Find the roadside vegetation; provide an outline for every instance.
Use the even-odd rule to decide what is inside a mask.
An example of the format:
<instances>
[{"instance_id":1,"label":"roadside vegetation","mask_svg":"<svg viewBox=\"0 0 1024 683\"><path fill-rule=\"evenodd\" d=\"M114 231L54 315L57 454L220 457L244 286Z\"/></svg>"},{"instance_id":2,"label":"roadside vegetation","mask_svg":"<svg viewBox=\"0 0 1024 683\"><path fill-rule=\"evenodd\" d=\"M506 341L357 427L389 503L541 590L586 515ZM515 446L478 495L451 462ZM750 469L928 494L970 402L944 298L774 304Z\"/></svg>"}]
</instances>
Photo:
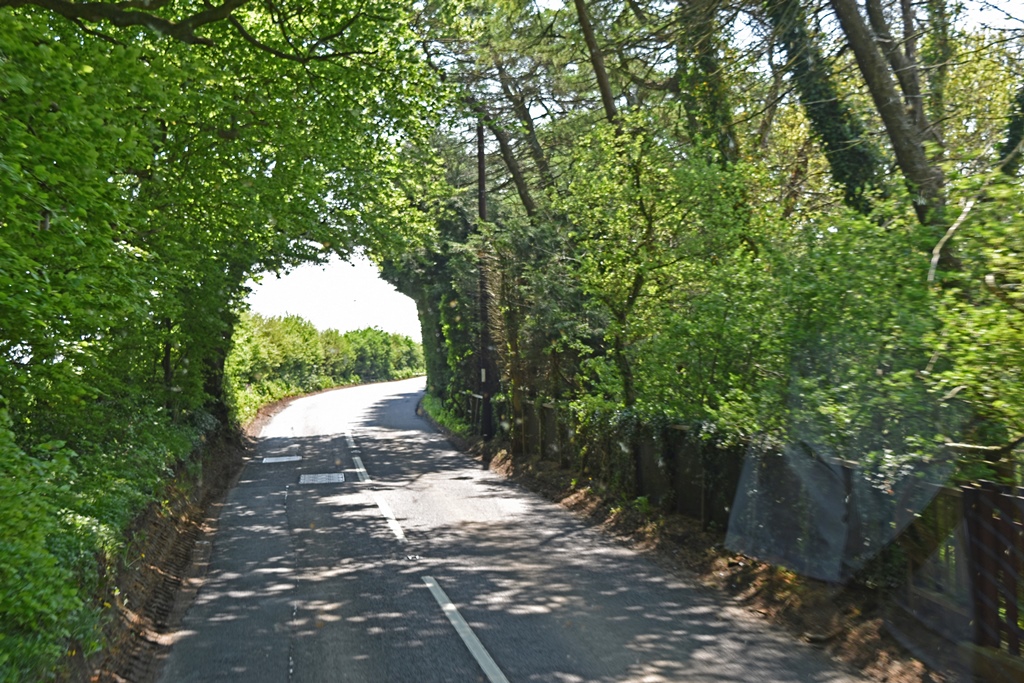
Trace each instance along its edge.
<instances>
[{"instance_id":1,"label":"roadside vegetation","mask_svg":"<svg viewBox=\"0 0 1024 683\"><path fill-rule=\"evenodd\" d=\"M640 437L669 425L685 426L702 444L856 463L875 490L896 490L918 477L934 483L1021 479L1016 465L1024 438L1024 191L1019 168L1024 115L1024 53L1019 12L995 2L1004 29L992 28L966 8L939 0L912 7L892 2L833 0L827 8L800 0L734 5L716 3L577 2L561 4L469 3L456 18L437 15L423 48L458 90L451 132L433 139L453 194L436 222L436 240L385 262L385 276L416 301L423 323L428 385L447 411L468 422L480 413L470 395L487 393L494 407L493 427L514 446L522 443L541 405L573 416L573 451L558 456L631 499L640 495ZM478 176L477 135L484 135L482 176ZM486 210L480 214L480 186L486 188Z\"/></svg>"},{"instance_id":2,"label":"roadside vegetation","mask_svg":"<svg viewBox=\"0 0 1024 683\"><path fill-rule=\"evenodd\" d=\"M403 376L419 368L415 348L375 331L320 334L298 319L238 316L250 276L364 250L420 310L428 388L453 426L483 414L472 394L491 400L496 431L515 450L543 431L540 408L564 417L557 447L542 453L623 500L678 508L681 492L656 500L643 490L643 454L653 435L682 426L708 464L737 449L766 463L854 463L866 499L895 501L914 481L1019 483L1024 423L1024 69L1024 15L1011 1L990 2L983 21L972 3L829 0L655 2L629 0L419 2L327 0L305 3L68 3L0 2L0 682L52 679L101 644L100 627L130 596L113 583L113 568L138 562L125 538L140 512L160 506L173 472L195 467L201 445L277 397L339 383ZM800 501L793 486L763 484L765 496ZM843 556L842 579L870 558ZM793 520L832 519L797 505Z\"/></svg>"},{"instance_id":3,"label":"roadside vegetation","mask_svg":"<svg viewBox=\"0 0 1024 683\"><path fill-rule=\"evenodd\" d=\"M991 650L1014 651L999 631L1021 629L1020 612L1020 571L1008 571L1004 584L965 581L986 560L953 532L973 512L961 502L978 489L1019 496L1024 470L1024 182L1021 175L1024 126L1024 14L1011 2L855 0L673 3L576 0L562 3L468 2L452 21L439 14L423 48L459 94L452 125L433 139L453 192L431 243L387 261L385 276L417 302L423 324L428 386L446 412L497 438L492 449L539 473L551 472L619 509L697 515L743 563L761 557L812 580L912 596L928 629L948 628L955 643L985 637ZM984 627L974 610L983 593L991 604ZM489 398L494 418L488 423L475 395ZM1021 553L1007 541L987 556Z\"/></svg>"},{"instance_id":4,"label":"roadside vegetation","mask_svg":"<svg viewBox=\"0 0 1024 683\"><path fill-rule=\"evenodd\" d=\"M404 186L426 183L431 161L415 158L411 149L429 132L437 105L434 77L415 53L405 3L379 2L370 14L341 3L317 3L326 17L346 23L347 32L299 20L285 30L296 45L317 45L317 60L286 59L278 22L255 6L236 21L188 21L193 5L158 2L159 17L102 3L123 22L93 6L67 4L62 15L37 6L0 3L0 405L0 682L46 681L65 674L102 645L102 628L140 597L114 581L118 567L145 565L127 536L146 509L160 510L175 472L200 477L201 448L232 427L224 387L226 360L250 276L365 248L373 256L418 242L424 229L414 214L395 221L409 200ZM239 404L247 411L261 398L334 381L379 378L415 367L415 350L373 331L314 338L336 365L314 368ZM245 378L245 372L266 372L257 353L249 366L235 358L231 378L258 386L271 377Z\"/></svg>"},{"instance_id":5,"label":"roadside vegetation","mask_svg":"<svg viewBox=\"0 0 1024 683\"><path fill-rule=\"evenodd\" d=\"M427 393L421 401L421 408L439 426L448 433L461 438L471 436L474 432L473 426L453 412L445 408L441 399L434 395Z\"/></svg>"},{"instance_id":6,"label":"roadside vegetation","mask_svg":"<svg viewBox=\"0 0 1024 683\"><path fill-rule=\"evenodd\" d=\"M298 316L264 317L254 313L244 313L235 329L232 347L225 364L225 391L231 417L238 424L248 423L261 407L287 397L335 387L408 378L424 374L422 347L408 337L371 328L341 333L333 329L319 331L309 322Z\"/></svg>"}]
</instances>

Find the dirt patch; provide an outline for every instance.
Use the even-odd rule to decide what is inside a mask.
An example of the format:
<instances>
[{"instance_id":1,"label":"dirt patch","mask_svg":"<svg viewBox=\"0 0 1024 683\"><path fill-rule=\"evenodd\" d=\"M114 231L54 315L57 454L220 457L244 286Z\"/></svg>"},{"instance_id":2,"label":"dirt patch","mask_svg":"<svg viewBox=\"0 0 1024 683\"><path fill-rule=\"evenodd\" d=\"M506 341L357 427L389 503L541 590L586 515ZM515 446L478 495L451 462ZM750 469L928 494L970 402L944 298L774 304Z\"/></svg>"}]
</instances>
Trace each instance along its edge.
<instances>
[{"instance_id":1,"label":"dirt patch","mask_svg":"<svg viewBox=\"0 0 1024 683\"><path fill-rule=\"evenodd\" d=\"M928 668L901 645L884 626L890 609L886 593L857 585L838 586L800 576L782 568L728 551L724 546L724 535L702 529L699 521L680 515L665 515L614 499L592 482L577 480L571 471L559 468L556 464L524 456L511 456L507 450L475 444L472 450L496 472L514 480L573 511L667 569L686 576L718 591L756 615L784 628L797 639L816 645L871 680L893 683L927 683L955 680L957 676Z\"/></svg>"},{"instance_id":2,"label":"dirt patch","mask_svg":"<svg viewBox=\"0 0 1024 683\"><path fill-rule=\"evenodd\" d=\"M292 401L294 397L265 406L243 431L225 431L210 439L197 456L202 468L183 465L169 484L164 503L151 505L135 522L124 558L102 601L109 607L110 619L104 631L105 648L89 659L72 662L67 680L77 683L151 683L155 681L173 642L171 637L194 599L205 575L212 548L212 538L224 498L237 479L246 460L254 452L255 438L270 419Z\"/></svg>"}]
</instances>

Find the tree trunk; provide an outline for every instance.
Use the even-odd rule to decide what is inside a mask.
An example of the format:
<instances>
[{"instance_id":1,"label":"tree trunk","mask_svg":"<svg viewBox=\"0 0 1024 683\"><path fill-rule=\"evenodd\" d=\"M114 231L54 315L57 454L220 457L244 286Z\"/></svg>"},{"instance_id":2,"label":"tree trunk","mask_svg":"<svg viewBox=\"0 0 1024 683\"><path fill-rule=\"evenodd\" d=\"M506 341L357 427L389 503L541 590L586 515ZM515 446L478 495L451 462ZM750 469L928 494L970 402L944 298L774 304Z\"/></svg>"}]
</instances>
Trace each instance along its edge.
<instances>
[{"instance_id":1,"label":"tree trunk","mask_svg":"<svg viewBox=\"0 0 1024 683\"><path fill-rule=\"evenodd\" d=\"M500 60L495 56L494 60L503 92L511 105L516 116L522 125L525 133L525 139L529 150L540 177L540 189L545 189L552 186L553 182L547 157L539 141L536 130L536 126L524 96L515 87L515 83L509 75Z\"/></svg>"},{"instance_id":2,"label":"tree trunk","mask_svg":"<svg viewBox=\"0 0 1024 683\"><path fill-rule=\"evenodd\" d=\"M1007 136L999 151L1001 159L1001 169L1005 174L1015 175L1021 164L1022 152L1021 148L1024 137L1024 85L1022 85L1016 94L1007 129Z\"/></svg>"},{"instance_id":3,"label":"tree trunk","mask_svg":"<svg viewBox=\"0 0 1024 683\"><path fill-rule=\"evenodd\" d=\"M829 0L852 50L876 108L881 117L901 171L914 198L916 212L920 223L924 225L941 226L943 222L944 196L944 177L942 171L931 164L923 144L923 134L908 111L894 82L892 72L875 38L861 16L854 0Z\"/></svg>"},{"instance_id":4,"label":"tree trunk","mask_svg":"<svg viewBox=\"0 0 1024 683\"><path fill-rule=\"evenodd\" d=\"M165 395L164 402L164 406L168 411L172 410L173 406L172 400L174 375L172 353L173 347L172 338L173 325L171 319L163 319L163 326L166 336L162 345L161 362L161 366L163 377L163 383Z\"/></svg>"},{"instance_id":5,"label":"tree trunk","mask_svg":"<svg viewBox=\"0 0 1024 683\"><path fill-rule=\"evenodd\" d=\"M499 144L499 150L504 163L511 176L518 195L528 216L533 217L537 212L537 207L530 191L524 175L512 148L510 137L506 131L497 124L496 119L486 108L483 104L470 95L465 100L476 114L492 133Z\"/></svg>"},{"instance_id":6,"label":"tree trunk","mask_svg":"<svg viewBox=\"0 0 1024 683\"><path fill-rule=\"evenodd\" d=\"M923 63L928 74L927 115L931 122L930 131L931 135L938 143L943 152L945 147L942 122L946 116L946 108L945 91L949 76L949 68L954 55L953 44L951 38L951 24L945 0L927 0L927 8L929 24L930 44L923 54Z\"/></svg>"},{"instance_id":7,"label":"tree trunk","mask_svg":"<svg viewBox=\"0 0 1024 683\"><path fill-rule=\"evenodd\" d=\"M729 164L739 160L740 152L733 124L732 109L729 103L728 90L718 52L719 42L718 37L719 31L715 21L717 2L704 5L683 2L680 6L683 10L687 29L683 34L683 40L676 48L682 98L686 107L688 123L692 137L713 141L723 163Z\"/></svg>"},{"instance_id":8,"label":"tree trunk","mask_svg":"<svg viewBox=\"0 0 1024 683\"><path fill-rule=\"evenodd\" d=\"M618 114L611 88L610 82L605 65L602 51L597 43L586 5L584 0L574 0L579 23L588 49L601 97L602 102L607 120L611 123L616 123Z\"/></svg>"},{"instance_id":9,"label":"tree trunk","mask_svg":"<svg viewBox=\"0 0 1024 683\"><path fill-rule=\"evenodd\" d=\"M868 213L872 208L867 193L876 186L881 156L867 138L864 124L852 111L844 99L840 96L821 49L812 36L801 0L772 0L766 6L770 22L787 55L788 67L812 129L821 142L834 180L844 188L844 200L847 205L862 213Z\"/></svg>"}]
</instances>

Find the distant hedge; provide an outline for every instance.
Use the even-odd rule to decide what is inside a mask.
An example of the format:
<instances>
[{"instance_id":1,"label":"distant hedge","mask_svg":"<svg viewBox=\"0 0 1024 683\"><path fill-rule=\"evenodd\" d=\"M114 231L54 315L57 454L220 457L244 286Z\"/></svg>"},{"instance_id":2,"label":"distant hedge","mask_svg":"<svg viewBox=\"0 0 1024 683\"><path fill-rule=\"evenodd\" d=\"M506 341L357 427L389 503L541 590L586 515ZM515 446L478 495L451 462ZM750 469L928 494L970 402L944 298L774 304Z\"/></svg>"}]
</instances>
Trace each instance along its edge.
<instances>
[{"instance_id":1,"label":"distant hedge","mask_svg":"<svg viewBox=\"0 0 1024 683\"><path fill-rule=\"evenodd\" d=\"M241 424L250 420L262 406L285 397L338 386L408 378L425 373L422 347L407 336L385 332L374 327L341 333L333 328L320 332L308 321L298 316L266 317L253 313L244 313L235 329L232 346L225 367L225 391L232 418Z\"/></svg>"}]
</instances>

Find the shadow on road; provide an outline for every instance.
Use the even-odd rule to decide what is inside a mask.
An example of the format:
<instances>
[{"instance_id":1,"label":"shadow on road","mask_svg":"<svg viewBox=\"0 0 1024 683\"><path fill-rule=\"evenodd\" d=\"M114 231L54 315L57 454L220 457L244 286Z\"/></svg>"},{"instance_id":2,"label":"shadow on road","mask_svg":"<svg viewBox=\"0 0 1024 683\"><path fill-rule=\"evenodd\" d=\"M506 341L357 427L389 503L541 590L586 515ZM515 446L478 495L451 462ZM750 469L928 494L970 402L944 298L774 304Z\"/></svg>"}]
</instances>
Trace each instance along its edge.
<instances>
[{"instance_id":1,"label":"shadow on road","mask_svg":"<svg viewBox=\"0 0 1024 683\"><path fill-rule=\"evenodd\" d=\"M259 457L300 456L300 461L277 464L250 463L223 511L211 571L174 647L184 652L166 669L163 681L407 680L426 681L479 680L480 672L421 579L435 577L511 681L849 681L811 649L765 627L704 589L669 575L556 506L480 468L477 462L456 450L413 411L420 392L408 392L379 400L338 434L260 439ZM346 481L335 485L299 485L302 473L343 472ZM404 529L406 541L399 541L382 513L382 500ZM358 452L372 481L359 482L351 460ZM356 439L356 452L347 445L346 430Z\"/></svg>"}]
</instances>

